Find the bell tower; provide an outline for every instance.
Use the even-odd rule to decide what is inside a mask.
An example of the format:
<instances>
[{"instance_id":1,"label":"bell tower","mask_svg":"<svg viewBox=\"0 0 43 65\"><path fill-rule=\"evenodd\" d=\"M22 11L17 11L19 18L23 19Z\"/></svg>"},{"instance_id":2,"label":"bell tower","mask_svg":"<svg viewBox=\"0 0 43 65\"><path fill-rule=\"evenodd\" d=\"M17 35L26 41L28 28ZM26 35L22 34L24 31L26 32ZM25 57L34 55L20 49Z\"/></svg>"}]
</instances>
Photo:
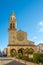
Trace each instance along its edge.
<instances>
[{"instance_id":1,"label":"bell tower","mask_svg":"<svg viewBox=\"0 0 43 65\"><path fill-rule=\"evenodd\" d=\"M16 30L16 18L14 14L14 13L13 11L10 17L9 24L9 29L11 30L15 29L13 30Z\"/></svg>"},{"instance_id":2,"label":"bell tower","mask_svg":"<svg viewBox=\"0 0 43 65\"><path fill-rule=\"evenodd\" d=\"M16 18L14 14L14 13L13 11L10 17L9 24L8 33L9 31L9 45L14 44L15 44L16 38L16 31L17 33L16 28Z\"/></svg>"}]
</instances>

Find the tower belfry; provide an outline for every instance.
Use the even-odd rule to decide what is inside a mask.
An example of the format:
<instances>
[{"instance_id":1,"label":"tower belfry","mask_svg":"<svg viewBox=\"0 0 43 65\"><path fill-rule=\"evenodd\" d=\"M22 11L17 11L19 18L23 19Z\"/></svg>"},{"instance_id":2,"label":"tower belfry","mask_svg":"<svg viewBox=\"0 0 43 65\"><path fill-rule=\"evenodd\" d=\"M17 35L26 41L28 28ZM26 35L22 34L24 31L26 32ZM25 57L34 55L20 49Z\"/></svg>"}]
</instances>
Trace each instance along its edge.
<instances>
[{"instance_id":1,"label":"tower belfry","mask_svg":"<svg viewBox=\"0 0 43 65\"><path fill-rule=\"evenodd\" d=\"M16 27L16 18L14 14L14 13L13 11L10 17L9 24L9 29L14 29L15 31Z\"/></svg>"}]
</instances>

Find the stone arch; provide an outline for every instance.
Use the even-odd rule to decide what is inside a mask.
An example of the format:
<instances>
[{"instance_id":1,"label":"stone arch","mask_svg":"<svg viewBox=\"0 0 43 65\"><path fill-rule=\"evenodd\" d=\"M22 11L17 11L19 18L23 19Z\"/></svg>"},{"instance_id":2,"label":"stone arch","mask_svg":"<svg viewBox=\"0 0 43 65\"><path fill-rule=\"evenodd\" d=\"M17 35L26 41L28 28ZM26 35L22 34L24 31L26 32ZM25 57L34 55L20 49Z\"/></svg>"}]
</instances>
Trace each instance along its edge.
<instances>
[{"instance_id":1,"label":"stone arch","mask_svg":"<svg viewBox=\"0 0 43 65\"><path fill-rule=\"evenodd\" d=\"M18 53L22 53L23 55L23 52L24 48L20 48L18 51Z\"/></svg>"},{"instance_id":2,"label":"stone arch","mask_svg":"<svg viewBox=\"0 0 43 65\"><path fill-rule=\"evenodd\" d=\"M31 53L34 53L34 49L33 48L29 48L31 51Z\"/></svg>"},{"instance_id":3,"label":"stone arch","mask_svg":"<svg viewBox=\"0 0 43 65\"><path fill-rule=\"evenodd\" d=\"M11 52L16 52L16 50L15 49L11 49Z\"/></svg>"},{"instance_id":4,"label":"stone arch","mask_svg":"<svg viewBox=\"0 0 43 65\"><path fill-rule=\"evenodd\" d=\"M28 48L31 49L34 51L34 49L32 48Z\"/></svg>"},{"instance_id":5,"label":"stone arch","mask_svg":"<svg viewBox=\"0 0 43 65\"><path fill-rule=\"evenodd\" d=\"M25 48L24 51L26 54L29 50L29 48Z\"/></svg>"},{"instance_id":6,"label":"stone arch","mask_svg":"<svg viewBox=\"0 0 43 65\"><path fill-rule=\"evenodd\" d=\"M17 55L16 54L16 50L15 49L11 49L10 51L10 55L13 56Z\"/></svg>"}]
</instances>

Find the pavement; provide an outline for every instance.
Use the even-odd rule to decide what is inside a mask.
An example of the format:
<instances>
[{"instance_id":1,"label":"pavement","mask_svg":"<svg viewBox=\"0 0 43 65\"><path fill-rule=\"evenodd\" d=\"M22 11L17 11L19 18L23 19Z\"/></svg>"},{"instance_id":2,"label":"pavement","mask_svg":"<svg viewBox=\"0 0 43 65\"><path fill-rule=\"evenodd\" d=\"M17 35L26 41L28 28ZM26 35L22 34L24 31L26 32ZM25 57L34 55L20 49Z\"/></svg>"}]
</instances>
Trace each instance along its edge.
<instances>
[{"instance_id":1,"label":"pavement","mask_svg":"<svg viewBox=\"0 0 43 65\"><path fill-rule=\"evenodd\" d=\"M0 57L0 65L38 65L38 64L30 62L29 62L22 60L16 58L6 57ZM43 64L39 64L39 65L43 65Z\"/></svg>"},{"instance_id":2,"label":"pavement","mask_svg":"<svg viewBox=\"0 0 43 65\"><path fill-rule=\"evenodd\" d=\"M13 61L11 62L10 62L4 65L26 65L17 61Z\"/></svg>"},{"instance_id":3,"label":"pavement","mask_svg":"<svg viewBox=\"0 0 43 65\"><path fill-rule=\"evenodd\" d=\"M21 62L19 62L20 60L18 62L17 58L15 61L14 58L6 57L0 57L0 65L26 65Z\"/></svg>"}]
</instances>

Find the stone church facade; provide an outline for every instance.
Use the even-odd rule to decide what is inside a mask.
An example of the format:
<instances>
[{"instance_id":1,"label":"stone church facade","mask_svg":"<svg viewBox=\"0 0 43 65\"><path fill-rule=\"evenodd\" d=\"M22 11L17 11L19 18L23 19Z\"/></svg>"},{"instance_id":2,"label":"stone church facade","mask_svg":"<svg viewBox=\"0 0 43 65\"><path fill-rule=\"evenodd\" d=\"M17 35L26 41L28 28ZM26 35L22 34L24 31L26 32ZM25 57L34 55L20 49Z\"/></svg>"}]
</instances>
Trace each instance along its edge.
<instances>
[{"instance_id":1,"label":"stone church facade","mask_svg":"<svg viewBox=\"0 0 43 65\"><path fill-rule=\"evenodd\" d=\"M18 53L20 49L22 52L22 49L31 48L33 49L35 53L37 52L36 49L37 49L35 44L34 46L34 42L29 40L27 40L27 33L22 30L17 30L17 25L16 18L14 14L14 13L13 11L10 17L9 24L8 32L9 34L8 43L7 52L7 56L10 56L10 52L13 50L14 50Z\"/></svg>"}]
</instances>

